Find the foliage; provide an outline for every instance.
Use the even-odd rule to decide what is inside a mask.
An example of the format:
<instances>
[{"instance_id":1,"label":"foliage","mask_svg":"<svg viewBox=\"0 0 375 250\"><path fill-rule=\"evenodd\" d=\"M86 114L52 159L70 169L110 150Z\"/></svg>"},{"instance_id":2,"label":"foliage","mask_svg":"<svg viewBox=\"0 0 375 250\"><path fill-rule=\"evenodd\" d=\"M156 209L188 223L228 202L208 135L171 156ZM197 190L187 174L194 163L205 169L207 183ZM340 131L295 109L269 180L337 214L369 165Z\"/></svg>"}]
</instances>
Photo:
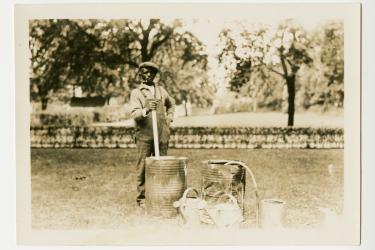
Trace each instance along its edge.
<instances>
[{"instance_id":1,"label":"foliage","mask_svg":"<svg viewBox=\"0 0 375 250\"><path fill-rule=\"evenodd\" d=\"M239 92L243 95L251 97L253 100L252 111L256 112L260 109L266 108L268 110L280 110L282 105L283 99L283 84L277 76L271 72L267 71L263 66L259 68L255 68L249 81L242 85Z\"/></svg>"},{"instance_id":2,"label":"foliage","mask_svg":"<svg viewBox=\"0 0 375 250\"><path fill-rule=\"evenodd\" d=\"M315 105L321 105L324 109L328 109L330 107L343 107L344 95L344 31L342 22L327 22L322 28L323 32L319 29L314 32L314 49L311 54L314 56L314 63L310 69L305 69L303 74L299 76L303 91L304 107L309 108Z\"/></svg>"},{"instance_id":3,"label":"foliage","mask_svg":"<svg viewBox=\"0 0 375 250\"><path fill-rule=\"evenodd\" d=\"M85 110L76 110L74 111L66 112L62 111L56 112L49 112L45 111L38 113L31 114L31 126L44 126L59 127L80 126L84 126L91 125L93 122L94 114Z\"/></svg>"},{"instance_id":4,"label":"foliage","mask_svg":"<svg viewBox=\"0 0 375 250\"><path fill-rule=\"evenodd\" d=\"M120 106L109 106L90 108L72 108L68 110L54 110L40 111L31 113L30 122L31 127L40 126L65 127L74 126L89 126L95 123L104 123L117 122L125 120L130 118L130 110L122 105Z\"/></svg>"},{"instance_id":5,"label":"foliage","mask_svg":"<svg viewBox=\"0 0 375 250\"><path fill-rule=\"evenodd\" d=\"M160 81L172 96L176 99L176 103L180 104L184 101L189 101L193 103L198 107L206 107L212 104L212 100L215 90L213 86L209 84L206 72L207 72L207 55L202 52L205 51L205 47L191 32L185 32L181 34L176 34L176 38L167 42L161 46L159 51L155 57L155 61L161 65L161 72L162 72Z\"/></svg>"},{"instance_id":6,"label":"foliage","mask_svg":"<svg viewBox=\"0 0 375 250\"><path fill-rule=\"evenodd\" d=\"M213 111L214 114L234 113L241 112L249 112L253 111L253 100L251 99L247 99L245 100L235 100L231 102L227 102L226 104L221 104L216 106Z\"/></svg>"},{"instance_id":7,"label":"foliage","mask_svg":"<svg viewBox=\"0 0 375 250\"><path fill-rule=\"evenodd\" d=\"M341 22L329 22L312 32L304 29L293 20L285 20L275 27L263 25L244 28L240 33L236 33L229 29L222 30L220 37L224 47L218 57L220 62L226 66L230 89L236 91L245 96L249 96L255 99L258 104L265 106L273 106L277 109L281 109L283 97L282 92L282 82L286 86L288 93L288 125L294 125L295 102L300 106L306 109L313 105L342 106L344 94L343 79L344 62L343 53L343 26Z\"/></svg>"},{"instance_id":8,"label":"foliage","mask_svg":"<svg viewBox=\"0 0 375 250\"><path fill-rule=\"evenodd\" d=\"M70 85L80 86L87 95L99 95L107 97L124 96L125 101L129 96L129 89L134 88L137 83L136 74L139 63L150 60L156 60L163 70L167 68L166 76L162 74L161 79L166 81L165 86L176 85L174 93L179 92L180 86L190 85L189 78L182 75L194 76L193 86L194 92L190 93L192 102L196 99L194 94L204 89L200 87L206 78L205 71L208 57L204 54L204 48L201 43L192 33L179 30L181 22L176 20L170 24L162 23L159 19L139 20L124 19L120 20L101 20L93 19L79 20L56 19L52 20L30 20L30 29L31 73L30 82L31 101L41 101L45 109L50 98L60 90ZM200 94L205 100L212 97L205 94ZM185 81L181 85L180 81Z\"/></svg>"},{"instance_id":9,"label":"foliage","mask_svg":"<svg viewBox=\"0 0 375 250\"><path fill-rule=\"evenodd\" d=\"M124 121L125 120L130 119L130 111L129 107L126 108L122 106L103 106L105 107L93 109L93 113L94 115L93 122L98 123L107 123Z\"/></svg>"}]
</instances>

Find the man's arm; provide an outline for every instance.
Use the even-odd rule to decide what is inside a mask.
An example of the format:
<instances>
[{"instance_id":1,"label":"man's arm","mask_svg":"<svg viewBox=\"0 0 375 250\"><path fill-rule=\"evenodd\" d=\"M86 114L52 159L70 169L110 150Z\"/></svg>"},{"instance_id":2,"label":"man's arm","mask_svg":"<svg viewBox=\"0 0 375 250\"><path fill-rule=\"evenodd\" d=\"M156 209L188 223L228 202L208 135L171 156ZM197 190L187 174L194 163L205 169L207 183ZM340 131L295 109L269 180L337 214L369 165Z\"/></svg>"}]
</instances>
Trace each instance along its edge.
<instances>
[{"instance_id":1,"label":"man's arm","mask_svg":"<svg viewBox=\"0 0 375 250\"><path fill-rule=\"evenodd\" d=\"M141 94L139 90L138 89L134 89L131 93L130 101L131 109L131 118L133 118L135 120L139 120L145 117L145 113L146 113L142 105L141 100Z\"/></svg>"},{"instance_id":2,"label":"man's arm","mask_svg":"<svg viewBox=\"0 0 375 250\"><path fill-rule=\"evenodd\" d=\"M167 116L169 120L169 122L172 122L174 117L175 109L175 102L174 97L173 99L163 87L163 89L164 91L166 96L165 101L166 99L166 104L165 102L166 108Z\"/></svg>"}]
</instances>

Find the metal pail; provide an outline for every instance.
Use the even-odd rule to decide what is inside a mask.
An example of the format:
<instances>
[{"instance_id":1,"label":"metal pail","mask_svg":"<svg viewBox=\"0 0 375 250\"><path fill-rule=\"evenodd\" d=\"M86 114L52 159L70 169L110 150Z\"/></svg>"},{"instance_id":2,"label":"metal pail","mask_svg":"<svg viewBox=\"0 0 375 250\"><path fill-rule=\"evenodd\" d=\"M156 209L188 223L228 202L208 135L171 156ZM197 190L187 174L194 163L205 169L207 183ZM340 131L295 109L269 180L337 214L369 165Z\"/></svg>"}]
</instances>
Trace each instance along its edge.
<instances>
[{"instance_id":1,"label":"metal pail","mask_svg":"<svg viewBox=\"0 0 375 250\"><path fill-rule=\"evenodd\" d=\"M146 211L147 215L155 216L156 217L171 218L177 215L177 210L173 205L174 202L180 199L183 194L186 187L186 167L187 157L162 156L160 157L152 157L146 158L146 164L145 177L146 181L145 185L146 207Z\"/></svg>"},{"instance_id":2,"label":"metal pail","mask_svg":"<svg viewBox=\"0 0 375 250\"><path fill-rule=\"evenodd\" d=\"M219 195L223 193L227 193L233 195L237 201L242 210L243 209L244 195L245 189L246 171L241 165L235 164L226 164L234 161L226 160L210 160L203 163L205 163L202 167L202 180L201 184L203 199L206 200L209 205L212 205L216 204L220 196Z\"/></svg>"},{"instance_id":3,"label":"metal pail","mask_svg":"<svg viewBox=\"0 0 375 250\"><path fill-rule=\"evenodd\" d=\"M265 199L260 202L260 226L263 228L281 228L282 226L282 220L284 213L285 202L283 200L275 199Z\"/></svg>"}]
</instances>

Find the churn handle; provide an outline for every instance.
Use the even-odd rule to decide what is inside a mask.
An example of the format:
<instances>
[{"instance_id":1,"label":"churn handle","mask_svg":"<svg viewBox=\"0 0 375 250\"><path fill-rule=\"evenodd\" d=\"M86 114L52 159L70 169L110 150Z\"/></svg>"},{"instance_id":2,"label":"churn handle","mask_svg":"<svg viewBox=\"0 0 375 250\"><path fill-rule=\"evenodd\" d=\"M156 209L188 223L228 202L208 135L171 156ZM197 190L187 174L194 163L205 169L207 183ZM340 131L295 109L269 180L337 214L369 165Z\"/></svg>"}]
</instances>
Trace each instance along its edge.
<instances>
[{"instance_id":1,"label":"churn handle","mask_svg":"<svg viewBox=\"0 0 375 250\"><path fill-rule=\"evenodd\" d=\"M156 110L152 110L152 121L154 145L155 157L159 158L160 157L159 148L159 143L157 123L157 115Z\"/></svg>"}]
</instances>

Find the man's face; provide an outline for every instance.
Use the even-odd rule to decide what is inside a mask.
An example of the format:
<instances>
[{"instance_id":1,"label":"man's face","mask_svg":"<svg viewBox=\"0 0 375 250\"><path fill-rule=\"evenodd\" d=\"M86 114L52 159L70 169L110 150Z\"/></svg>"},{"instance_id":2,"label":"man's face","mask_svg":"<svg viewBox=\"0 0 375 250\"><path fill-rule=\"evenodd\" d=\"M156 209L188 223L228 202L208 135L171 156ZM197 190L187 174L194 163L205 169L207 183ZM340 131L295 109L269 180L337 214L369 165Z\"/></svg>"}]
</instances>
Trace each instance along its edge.
<instances>
[{"instance_id":1,"label":"man's face","mask_svg":"<svg viewBox=\"0 0 375 250\"><path fill-rule=\"evenodd\" d=\"M140 75L143 83L149 85L153 84L153 81L155 77L156 73L156 71L151 68L144 67L140 69Z\"/></svg>"}]
</instances>

